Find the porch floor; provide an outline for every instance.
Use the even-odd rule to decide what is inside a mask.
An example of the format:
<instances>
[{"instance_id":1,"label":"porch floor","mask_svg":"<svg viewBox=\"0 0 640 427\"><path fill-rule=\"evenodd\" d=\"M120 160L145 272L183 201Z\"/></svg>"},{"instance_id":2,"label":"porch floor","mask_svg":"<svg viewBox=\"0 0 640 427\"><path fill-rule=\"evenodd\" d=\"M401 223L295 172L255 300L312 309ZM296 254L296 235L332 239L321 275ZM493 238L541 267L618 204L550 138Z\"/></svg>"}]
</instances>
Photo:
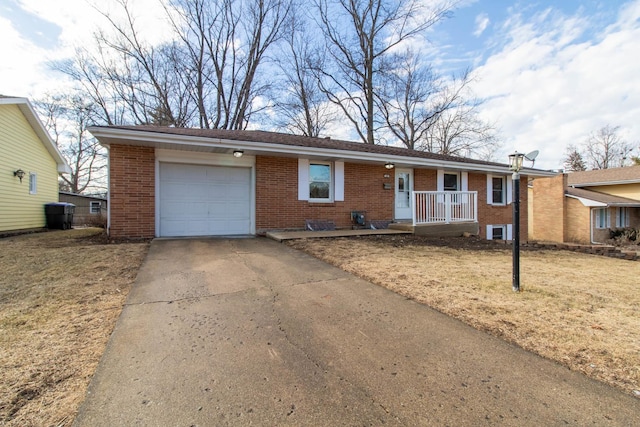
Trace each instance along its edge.
<instances>
[{"instance_id":1,"label":"porch floor","mask_svg":"<svg viewBox=\"0 0 640 427\"><path fill-rule=\"evenodd\" d=\"M381 235L406 234L413 234L413 232L409 230L381 229L337 229L339 230L323 231L271 231L266 233L266 236L279 242L287 240L311 238L349 237L356 236Z\"/></svg>"}]
</instances>

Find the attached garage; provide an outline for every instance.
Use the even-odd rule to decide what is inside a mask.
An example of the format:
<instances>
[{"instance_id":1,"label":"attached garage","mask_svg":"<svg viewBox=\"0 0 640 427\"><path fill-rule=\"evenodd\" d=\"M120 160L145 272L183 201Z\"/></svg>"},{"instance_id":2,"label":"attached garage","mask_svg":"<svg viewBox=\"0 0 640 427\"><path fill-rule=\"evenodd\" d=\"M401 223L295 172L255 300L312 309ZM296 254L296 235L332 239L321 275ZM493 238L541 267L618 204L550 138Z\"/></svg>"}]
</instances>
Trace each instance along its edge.
<instances>
[{"instance_id":1,"label":"attached garage","mask_svg":"<svg viewBox=\"0 0 640 427\"><path fill-rule=\"evenodd\" d=\"M158 237L249 235L253 233L252 218L252 169L248 167L236 167L160 162L158 169Z\"/></svg>"}]
</instances>

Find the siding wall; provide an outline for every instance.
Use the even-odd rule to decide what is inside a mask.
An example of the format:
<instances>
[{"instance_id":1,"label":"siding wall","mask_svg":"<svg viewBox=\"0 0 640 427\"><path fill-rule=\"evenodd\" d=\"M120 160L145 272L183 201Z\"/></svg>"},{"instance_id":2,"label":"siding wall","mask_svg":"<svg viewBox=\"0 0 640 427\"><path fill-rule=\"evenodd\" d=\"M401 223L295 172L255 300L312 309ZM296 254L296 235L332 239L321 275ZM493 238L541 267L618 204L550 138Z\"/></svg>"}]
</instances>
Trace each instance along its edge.
<instances>
[{"instance_id":1,"label":"siding wall","mask_svg":"<svg viewBox=\"0 0 640 427\"><path fill-rule=\"evenodd\" d=\"M635 184L613 185L606 186L602 186L584 187L586 189L603 193L610 194L615 196L624 197L636 200L640 200L640 183Z\"/></svg>"},{"instance_id":2,"label":"siding wall","mask_svg":"<svg viewBox=\"0 0 640 427\"><path fill-rule=\"evenodd\" d=\"M93 199L87 197L83 197L78 195L64 194L59 194L60 202L71 203L75 205L73 221L73 226L92 225L100 226L104 225L107 217L107 200ZM100 202L101 210L99 214L92 214L90 211L90 202Z\"/></svg>"},{"instance_id":3,"label":"siding wall","mask_svg":"<svg viewBox=\"0 0 640 427\"><path fill-rule=\"evenodd\" d=\"M0 232L45 227L46 221L44 210L44 204L58 201L58 180L57 165L20 110L17 105L0 105ZM35 172L37 176L37 194L30 194L29 172ZM21 184L18 178L13 176L13 172L19 168L26 172Z\"/></svg>"}]
</instances>

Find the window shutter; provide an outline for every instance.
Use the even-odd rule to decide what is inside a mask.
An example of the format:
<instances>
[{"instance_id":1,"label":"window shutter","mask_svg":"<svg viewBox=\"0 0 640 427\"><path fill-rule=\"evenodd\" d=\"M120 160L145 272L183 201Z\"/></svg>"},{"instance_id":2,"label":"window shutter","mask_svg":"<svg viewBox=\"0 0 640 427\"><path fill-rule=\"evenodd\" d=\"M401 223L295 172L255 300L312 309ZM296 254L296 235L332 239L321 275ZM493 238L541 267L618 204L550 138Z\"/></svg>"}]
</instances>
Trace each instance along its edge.
<instances>
[{"instance_id":1,"label":"window shutter","mask_svg":"<svg viewBox=\"0 0 640 427\"><path fill-rule=\"evenodd\" d=\"M489 174L486 175L487 181L487 204L490 205L493 203L493 195L492 197L493 191L493 176Z\"/></svg>"},{"instance_id":2,"label":"window shutter","mask_svg":"<svg viewBox=\"0 0 640 427\"><path fill-rule=\"evenodd\" d=\"M441 191L440 192L444 191L444 170L439 170L441 169L437 170L437 191Z\"/></svg>"},{"instance_id":3,"label":"window shutter","mask_svg":"<svg viewBox=\"0 0 640 427\"><path fill-rule=\"evenodd\" d=\"M344 162L335 162L334 167L334 176L335 182L334 199L336 201L344 201Z\"/></svg>"},{"instance_id":4,"label":"window shutter","mask_svg":"<svg viewBox=\"0 0 640 427\"><path fill-rule=\"evenodd\" d=\"M486 236L487 240L493 240L493 236L492 225L486 225Z\"/></svg>"},{"instance_id":5,"label":"window shutter","mask_svg":"<svg viewBox=\"0 0 640 427\"><path fill-rule=\"evenodd\" d=\"M511 204L513 200L513 185L512 176L508 175L506 181L506 189L507 193L506 196L507 204Z\"/></svg>"},{"instance_id":6,"label":"window shutter","mask_svg":"<svg viewBox=\"0 0 640 427\"><path fill-rule=\"evenodd\" d=\"M460 191L468 191L468 172L461 172L461 187Z\"/></svg>"},{"instance_id":7,"label":"window shutter","mask_svg":"<svg viewBox=\"0 0 640 427\"><path fill-rule=\"evenodd\" d=\"M512 224L507 224L507 233L506 240L510 241L513 240L512 235L512 231L513 227Z\"/></svg>"},{"instance_id":8,"label":"window shutter","mask_svg":"<svg viewBox=\"0 0 640 427\"><path fill-rule=\"evenodd\" d=\"M309 200L309 159L298 159L298 200Z\"/></svg>"}]
</instances>

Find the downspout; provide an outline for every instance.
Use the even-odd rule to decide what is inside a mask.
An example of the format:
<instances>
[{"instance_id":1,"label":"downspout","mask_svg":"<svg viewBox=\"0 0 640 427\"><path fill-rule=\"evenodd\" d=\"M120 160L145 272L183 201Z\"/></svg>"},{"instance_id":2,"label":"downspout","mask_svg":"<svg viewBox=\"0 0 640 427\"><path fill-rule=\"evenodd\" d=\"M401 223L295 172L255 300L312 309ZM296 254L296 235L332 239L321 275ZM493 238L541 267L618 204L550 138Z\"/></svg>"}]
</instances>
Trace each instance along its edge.
<instances>
[{"instance_id":1,"label":"downspout","mask_svg":"<svg viewBox=\"0 0 640 427\"><path fill-rule=\"evenodd\" d=\"M107 199L108 203L107 208L107 236L110 236L111 214L110 216L111 210L111 201L110 194L111 196L110 187L110 149L111 148L107 147Z\"/></svg>"}]
</instances>

